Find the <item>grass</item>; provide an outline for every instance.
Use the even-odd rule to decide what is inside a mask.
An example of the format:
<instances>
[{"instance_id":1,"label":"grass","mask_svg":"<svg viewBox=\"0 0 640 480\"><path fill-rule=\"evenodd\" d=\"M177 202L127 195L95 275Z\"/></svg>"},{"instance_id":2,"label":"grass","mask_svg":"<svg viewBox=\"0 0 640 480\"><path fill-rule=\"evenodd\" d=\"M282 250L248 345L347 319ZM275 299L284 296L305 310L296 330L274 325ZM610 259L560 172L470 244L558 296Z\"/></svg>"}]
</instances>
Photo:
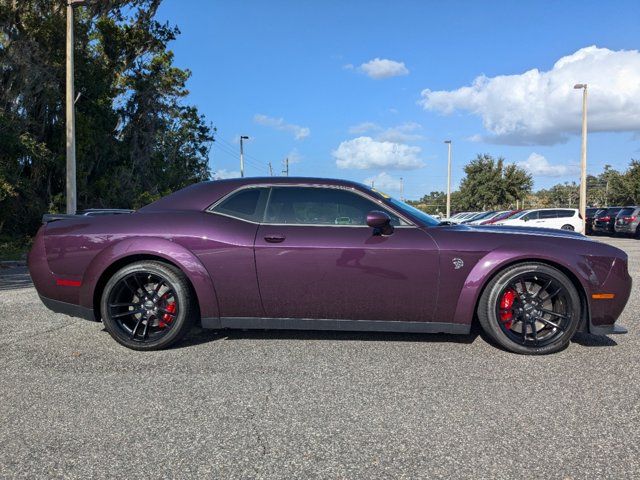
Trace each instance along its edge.
<instances>
[{"instance_id":1,"label":"grass","mask_svg":"<svg viewBox=\"0 0 640 480\"><path fill-rule=\"evenodd\" d=\"M0 261L7 261L26 260L26 255L31 245L32 240L28 237L19 238L1 235L0 236Z\"/></svg>"}]
</instances>

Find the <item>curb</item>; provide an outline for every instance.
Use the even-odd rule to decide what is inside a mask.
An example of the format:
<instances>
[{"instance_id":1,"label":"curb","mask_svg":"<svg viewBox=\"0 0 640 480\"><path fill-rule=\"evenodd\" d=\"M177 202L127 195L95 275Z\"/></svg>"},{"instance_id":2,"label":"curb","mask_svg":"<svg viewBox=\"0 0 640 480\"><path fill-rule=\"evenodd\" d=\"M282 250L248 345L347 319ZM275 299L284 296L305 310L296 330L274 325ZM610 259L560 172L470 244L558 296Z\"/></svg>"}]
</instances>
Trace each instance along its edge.
<instances>
[{"instance_id":1,"label":"curb","mask_svg":"<svg viewBox=\"0 0 640 480\"><path fill-rule=\"evenodd\" d=\"M26 267L26 261L22 260L12 260L8 261L0 261L0 269L4 269L20 267Z\"/></svg>"}]
</instances>

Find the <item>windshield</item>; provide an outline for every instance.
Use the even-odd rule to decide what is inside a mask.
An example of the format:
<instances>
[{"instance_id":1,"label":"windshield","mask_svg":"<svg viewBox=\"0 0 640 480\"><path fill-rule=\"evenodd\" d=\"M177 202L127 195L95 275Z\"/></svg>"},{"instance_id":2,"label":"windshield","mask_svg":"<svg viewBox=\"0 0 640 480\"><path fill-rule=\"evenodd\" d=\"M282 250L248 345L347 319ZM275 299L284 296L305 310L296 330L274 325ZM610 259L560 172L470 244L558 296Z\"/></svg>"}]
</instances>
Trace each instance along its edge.
<instances>
[{"instance_id":1,"label":"windshield","mask_svg":"<svg viewBox=\"0 0 640 480\"><path fill-rule=\"evenodd\" d=\"M437 226L441 222L422 211L416 208L394 198L388 197L385 201L400 211L408 214L408 215L418 219L422 223L428 226Z\"/></svg>"},{"instance_id":2,"label":"windshield","mask_svg":"<svg viewBox=\"0 0 640 480\"><path fill-rule=\"evenodd\" d=\"M528 210L524 210L508 218L511 219L516 219L521 217L530 212Z\"/></svg>"}]
</instances>

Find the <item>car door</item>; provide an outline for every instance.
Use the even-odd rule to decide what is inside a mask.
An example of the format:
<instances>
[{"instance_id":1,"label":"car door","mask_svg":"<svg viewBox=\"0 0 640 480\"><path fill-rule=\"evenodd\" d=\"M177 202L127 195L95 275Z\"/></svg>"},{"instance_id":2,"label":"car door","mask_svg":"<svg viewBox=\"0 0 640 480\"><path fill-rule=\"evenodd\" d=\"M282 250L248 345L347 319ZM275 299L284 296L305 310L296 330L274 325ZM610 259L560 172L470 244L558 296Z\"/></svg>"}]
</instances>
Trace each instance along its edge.
<instances>
[{"instance_id":1,"label":"car door","mask_svg":"<svg viewBox=\"0 0 640 480\"><path fill-rule=\"evenodd\" d=\"M373 229L366 225L366 214L372 210L385 210L380 204L351 189L326 186L278 186L271 189L264 221L257 231L255 246L256 269L263 306L268 317L279 318L422 321L432 320L438 294L439 263L437 246L430 236L423 230L402 220L399 216L387 210L392 218L393 233L387 236L375 235Z\"/></svg>"},{"instance_id":2,"label":"car door","mask_svg":"<svg viewBox=\"0 0 640 480\"><path fill-rule=\"evenodd\" d=\"M539 210L533 210L526 214L522 217L519 220L526 226L540 226L537 222L539 214Z\"/></svg>"},{"instance_id":3,"label":"car door","mask_svg":"<svg viewBox=\"0 0 640 480\"><path fill-rule=\"evenodd\" d=\"M557 224L557 210L538 210L538 219L531 221L535 226L543 228L560 228Z\"/></svg>"}]
</instances>

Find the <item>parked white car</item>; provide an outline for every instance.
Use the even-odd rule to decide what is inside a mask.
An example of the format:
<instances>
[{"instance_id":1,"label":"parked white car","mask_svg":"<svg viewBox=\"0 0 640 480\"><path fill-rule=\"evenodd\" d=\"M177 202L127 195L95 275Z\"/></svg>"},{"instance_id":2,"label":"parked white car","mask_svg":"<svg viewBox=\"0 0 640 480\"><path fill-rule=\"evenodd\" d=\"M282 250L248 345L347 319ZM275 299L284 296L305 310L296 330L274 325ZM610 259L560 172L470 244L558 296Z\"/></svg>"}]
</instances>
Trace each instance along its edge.
<instances>
[{"instance_id":1,"label":"parked white car","mask_svg":"<svg viewBox=\"0 0 640 480\"><path fill-rule=\"evenodd\" d=\"M556 209L550 208L548 209L533 209L523 211L503 221L497 222L493 225L518 226L522 226L546 228L552 228L575 231L583 234L583 223L580 217L577 209L560 208Z\"/></svg>"}]
</instances>

